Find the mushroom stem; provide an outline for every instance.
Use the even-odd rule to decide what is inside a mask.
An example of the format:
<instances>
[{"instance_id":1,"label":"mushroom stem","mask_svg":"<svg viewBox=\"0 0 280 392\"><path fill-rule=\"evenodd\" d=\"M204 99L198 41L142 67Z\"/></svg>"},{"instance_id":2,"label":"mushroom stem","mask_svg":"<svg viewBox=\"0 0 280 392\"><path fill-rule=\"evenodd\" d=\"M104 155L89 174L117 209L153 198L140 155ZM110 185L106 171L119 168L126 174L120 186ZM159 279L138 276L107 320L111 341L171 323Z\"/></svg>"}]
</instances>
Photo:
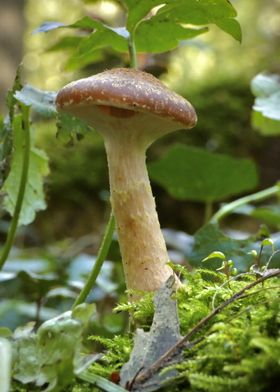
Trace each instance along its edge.
<instances>
[{"instance_id":1,"label":"mushroom stem","mask_svg":"<svg viewBox=\"0 0 280 392\"><path fill-rule=\"evenodd\" d=\"M128 139L130 138L124 138L121 143L115 142L108 138L105 142L108 160L112 205L116 223L127 288L136 290L147 291L156 291L168 278L172 274L172 270L166 263L169 259L164 239L160 227L154 199L151 188L146 166L145 148L135 144Z\"/></svg>"}]
</instances>

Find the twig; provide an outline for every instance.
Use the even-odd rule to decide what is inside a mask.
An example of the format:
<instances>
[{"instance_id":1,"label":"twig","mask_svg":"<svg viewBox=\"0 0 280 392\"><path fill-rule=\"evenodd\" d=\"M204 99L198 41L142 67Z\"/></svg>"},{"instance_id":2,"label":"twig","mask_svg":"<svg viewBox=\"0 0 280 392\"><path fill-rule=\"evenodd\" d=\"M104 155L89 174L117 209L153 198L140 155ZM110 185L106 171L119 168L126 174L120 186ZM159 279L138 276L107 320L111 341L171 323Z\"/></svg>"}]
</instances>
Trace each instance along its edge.
<instances>
[{"instance_id":1,"label":"twig","mask_svg":"<svg viewBox=\"0 0 280 392\"><path fill-rule=\"evenodd\" d=\"M199 331L215 316L222 311L222 310L233 302L241 298L245 292L268 279L280 275L280 269L273 269L268 271L261 277L255 281L249 284L235 294L217 307L210 313L205 317L198 322L188 333L167 351L156 361L147 369L143 372L138 375L135 380L135 384L140 384L148 379L156 372L178 352L186 343L190 344L189 340L193 335Z\"/></svg>"}]
</instances>

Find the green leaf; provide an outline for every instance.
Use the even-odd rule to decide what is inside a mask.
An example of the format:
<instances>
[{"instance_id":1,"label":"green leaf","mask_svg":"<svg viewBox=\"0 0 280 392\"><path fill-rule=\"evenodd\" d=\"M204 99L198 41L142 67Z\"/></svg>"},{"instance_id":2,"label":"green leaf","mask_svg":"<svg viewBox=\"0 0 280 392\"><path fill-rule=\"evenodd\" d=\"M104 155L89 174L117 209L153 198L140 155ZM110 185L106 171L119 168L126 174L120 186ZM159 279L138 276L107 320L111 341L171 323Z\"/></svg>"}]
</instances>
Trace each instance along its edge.
<instances>
[{"instance_id":1,"label":"green leaf","mask_svg":"<svg viewBox=\"0 0 280 392\"><path fill-rule=\"evenodd\" d=\"M122 2L126 7L128 12L127 23L126 23L128 31L132 32L140 21L151 11L151 9L157 6L165 3L164 1L160 0L122 0Z\"/></svg>"},{"instance_id":2,"label":"green leaf","mask_svg":"<svg viewBox=\"0 0 280 392\"><path fill-rule=\"evenodd\" d=\"M218 251L226 255L227 259L234 259L235 265L239 271L247 271L252 263L252 258L250 254L248 254L255 246L255 245L251 238L244 240L236 240L225 235L216 224L207 224L197 231L194 237L195 241L192 253L189 257L190 263L197 266L210 254ZM214 270L220 267L220 261L218 257L217 259L208 264L208 267Z\"/></svg>"},{"instance_id":3,"label":"green leaf","mask_svg":"<svg viewBox=\"0 0 280 392\"><path fill-rule=\"evenodd\" d=\"M87 54L99 49L110 47L115 50L122 52L126 52L128 47L127 40L117 33L112 29L101 24L104 27L99 27L92 33L82 41L78 47L78 52L80 56Z\"/></svg>"},{"instance_id":4,"label":"green leaf","mask_svg":"<svg viewBox=\"0 0 280 392\"><path fill-rule=\"evenodd\" d=\"M83 331L89 318L88 316L82 320L74 319L71 312L67 312L63 314L47 321L40 326L36 334L34 332L34 325L30 325L15 331L13 347L14 351L14 364L13 375L15 379L25 384L31 382L40 387L48 383L48 388L44 391L58 391L62 390L73 381L75 368L79 362ZM93 306L84 304L83 313L92 315Z\"/></svg>"},{"instance_id":5,"label":"green leaf","mask_svg":"<svg viewBox=\"0 0 280 392\"><path fill-rule=\"evenodd\" d=\"M79 36L67 36L63 37L58 41L47 49L47 52L57 51L67 49L73 49L77 47L84 38L85 37Z\"/></svg>"},{"instance_id":6,"label":"green leaf","mask_svg":"<svg viewBox=\"0 0 280 392\"><path fill-rule=\"evenodd\" d=\"M264 116L261 112L253 111L252 114L252 118L251 120L253 128L257 130L260 133L265 136L278 136L280 133L280 121L272 119L269 118Z\"/></svg>"},{"instance_id":7,"label":"green leaf","mask_svg":"<svg viewBox=\"0 0 280 392\"><path fill-rule=\"evenodd\" d=\"M92 132L92 128L85 122L76 117L70 115L65 113L58 113L57 120L57 138L63 143L69 145L73 145L76 139L79 140L83 138L87 133Z\"/></svg>"},{"instance_id":8,"label":"green leaf","mask_svg":"<svg viewBox=\"0 0 280 392\"><path fill-rule=\"evenodd\" d=\"M222 154L214 154L201 149L179 145L174 145L162 159L149 165L149 170L151 178L156 182L165 188L168 193L175 198L182 200L188 200L204 202L211 202L221 200L234 195L253 189L257 184L258 178L255 165L250 159L238 159Z\"/></svg>"},{"instance_id":9,"label":"green leaf","mask_svg":"<svg viewBox=\"0 0 280 392\"><path fill-rule=\"evenodd\" d=\"M227 259L226 258L226 257L223 252L217 251L213 251L215 252L212 252L206 257L201 261L204 262L210 259L217 258L223 260Z\"/></svg>"},{"instance_id":10,"label":"green leaf","mask_svg":"<svg viewBox=\"0 0 280 392\"><path fill-rule=\"evenodd\" d=\"M158 13L160 20L164 20L167 18L177 23L199 25L215 24L224 31L229 34L234 38L240 42L242 38L240 25L235 18L237 14L230 1L226 0L179 0L173 1L166 2L166 5L159 10Z\"/></svg>"},{"instance_id":11,"label":"green leaf","mask_svg":"<svg viewBox=\"0 0 280 392\"><path fill-rule=\"evenodd\" d=\"M57 22L47 22L40 26L36 31L40 32L53 30L57 28L75 28L87 30L91 31L90 36L81 38L78 47L78 51L80 55L102 48L106 47L110 47L115 50L123 52L127 50L127 40L129 33L124 27L118 28L114 28L106 25L99 21L92 18L86 16L72 24L66 25L62 23ZM62 41L62 45L69 44L69 42L73 43L73 36L72 41ZM59 48L61 45L61 41L57 44Z\"/></svg>"},{"instance_id":12,"label":"green leaf","mask_svg":"<svg viewBox=\"0 0 280 392\"><path fill-rule=\"evenodd\" d=\"M28 175L28 181L26 185L25 193L19 221L19 225L26 225L32 222L35 218L36 212L46 208L43 189L43 177L49 173L48 163L48 159L46 155L42 150L32 147L30 153L30 159ZM6 211L13 215L17 198L21 175L24 145L24 129L22 129L22 115L18 115L14 117L13 124L13 154L11 168L8 176L1 190L4 195L3 206Z\"/></svg>"},{"instance_id":13,"label":"green leaf","mask_svg":"<svg viewBox=\"0 0 280 392\"><path fill-rule=\"evenodd\" d=\"M65 71L74 71L81 68L85 67L90 64L96 63L101 61L105 58L104 57L102 50L95 50L87 53L87 52L80 54L76 51L69 57L64 66Z\"/></svg>"},{"instance_id":14,"label":"green leaf","mask_svg":"<svg viewBox=\"0 0 280 392\"><path fill-rule=\"evenodd\" d=\"M148 20L141 23L136 31L135 40L137 51L142 52L158 53L167 51L173 49L177 47L180 41L193 38L199 35L208 31L208 28L186 28L180 25L168 20L160 23L154 17Z\"/></svg>"},{"instance_id":15,"label":"green leaf","mask_svg":"<svg viewBox=\"0 0 280 392\"><path fill-rule=\"evenodd\" d=\"M256 97L255 102L253 108L252 119L252 123L253 127L263 134L268 136L279 135L280 133L280 77L276 75L259 74L252 80L251 85L251 89L253 93Z\"/></svg>"},{"instance_id":16,"label":"green leaf","mask_svg":"<svg viewBox=\"0 0 280 392\"><path fill-rule=\"evenodd\" d=\"M263 221L270 225L274 226L279 229L280 227L280 206L276 205L268 205L270 206L265 206L252 209L249 213L253 217Z\"/></svg>"},{"instance_id":17,"label":"green leaf","mask_svg":"<svg viewBox=\"0 0 280 392\"><path fill-rule=\"evenodd\" d=\"M12 336L12 332L9 328L5 327L0 327L0 337L3 338L11 337Z\"/></svg>"},{"instance_id":18,"label":"green leaf","mask_svg":"<svg viewBox=\"0 0 280 392\"><path fill-rule=\"evenodd\" d=\"M49 117L53 116L56 112L55 101L56 96L56 92L52 92L40 90L30 85L25 85L20 91L16 91L15 98L22 103L27 106L31 106L34 111L44 116Z\"/></svg>"}]
</instances>

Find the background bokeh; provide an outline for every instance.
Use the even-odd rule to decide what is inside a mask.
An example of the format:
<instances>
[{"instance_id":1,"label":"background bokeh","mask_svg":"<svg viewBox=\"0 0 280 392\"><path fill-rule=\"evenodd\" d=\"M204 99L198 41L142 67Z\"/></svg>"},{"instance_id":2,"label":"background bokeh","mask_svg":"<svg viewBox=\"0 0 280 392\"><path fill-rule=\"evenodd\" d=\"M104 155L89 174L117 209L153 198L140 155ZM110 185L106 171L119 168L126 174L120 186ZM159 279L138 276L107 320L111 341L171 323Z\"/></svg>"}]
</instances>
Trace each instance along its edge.
<instances>
[{"instance_id":1,"label":"background bokeh","mask_svg":"<svg viewBox=\"0 0 280 392\"><path fill-rule=\"evenodd\" d=\"M196 108L199 120L197 127L190 132L181 132L165 137L152 146L148 154L148 160L159 158L175 141L200 146L214 152L222 152L239 157L251 157L257 162L260 178L260 188L273 184L280 176L279 154L280 150L279 138L264 138L252 129L250 122L253 97L250 91L250 80L260 71L278 71L280 50L280 0L266 2L259 0L236 0L232 2L236 8L243 32L243 40L241 45L212 25L210 32L193 40L182 43L176 51L155 56L139 54L139 63L141 68L157 75L171 88L188 98ZM97 72L106 68L127 64L128 57L106 50L92 63L80 68L74 63L67 62L69 51L51 51L47 50L61 37L70 33L66 29L33 35L32 31L44 21L55 20L70 24L85 14L96 17L113 26L122 25L124 16L116 2L71 0L2 0L0 6L0 108L5 112L4 97L7 90L12 84L17 65L22 61L24 81L41 89L56 90L68 81ZM46 183L48 210L40 213L32 227L28 232L26 242L47 243L69 237L75 238L90 233L98 234L102 227L108 203L108 183L106 163L102 140L94 131L74 146L66 146L56 138L55 123L49 122L36 123L37 144L46 151L50 159L51 173ZM192 233L200 227L203 221L203 206L199 204L172 200L163 189L153 183L162 225ZM244 219L245 230L254 231L258 223Z\"/></svg>"}]
</instances>

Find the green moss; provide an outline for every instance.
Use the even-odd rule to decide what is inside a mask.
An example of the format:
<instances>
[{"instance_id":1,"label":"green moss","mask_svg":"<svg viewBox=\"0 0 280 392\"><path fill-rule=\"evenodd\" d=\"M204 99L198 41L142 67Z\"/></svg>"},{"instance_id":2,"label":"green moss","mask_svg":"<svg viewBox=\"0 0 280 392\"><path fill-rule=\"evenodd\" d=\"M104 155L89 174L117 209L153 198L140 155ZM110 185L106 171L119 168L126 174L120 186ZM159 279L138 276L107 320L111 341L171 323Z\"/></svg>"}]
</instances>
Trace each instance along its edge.
<instances>
[{"instance_id":1,"label":"green moss","mask_svg":"<svg viewBox=\"0 0 280 392\"><path fill-rule=\"evenodd\" d=\"M233 392L237 391L264 392L276 389L276 382L280 376L280 366L279 362L280 352L280 328L279 280L273 278L249 291L239 300L234 302L210 321L193 339L201 338L203 339L190 350L185 350L184 359L181 363L174 366L178 372L176 378L165 389L173 392L180 390L195 392ZM226 284L226 278L223 274L205 270L198 270L192 274L178 266L185 280L185 284L177 293L179 316L182 336L186 334L196 323L212 311L213 306L217 306L255 279L255 275L244 275L238 279L231 282L230 287ZM115 372L119 372L121 367L128 359L132 344L132 337L128 336L111 339L98 339L107 349L103 360L98 364L93 365L92 371L108 377ZM152 319L152 295L147 295L137 304L127 303L117 306L118 311L129 311L134 322L147 329L147 322Z\"/></svg>"}]
</instances>

